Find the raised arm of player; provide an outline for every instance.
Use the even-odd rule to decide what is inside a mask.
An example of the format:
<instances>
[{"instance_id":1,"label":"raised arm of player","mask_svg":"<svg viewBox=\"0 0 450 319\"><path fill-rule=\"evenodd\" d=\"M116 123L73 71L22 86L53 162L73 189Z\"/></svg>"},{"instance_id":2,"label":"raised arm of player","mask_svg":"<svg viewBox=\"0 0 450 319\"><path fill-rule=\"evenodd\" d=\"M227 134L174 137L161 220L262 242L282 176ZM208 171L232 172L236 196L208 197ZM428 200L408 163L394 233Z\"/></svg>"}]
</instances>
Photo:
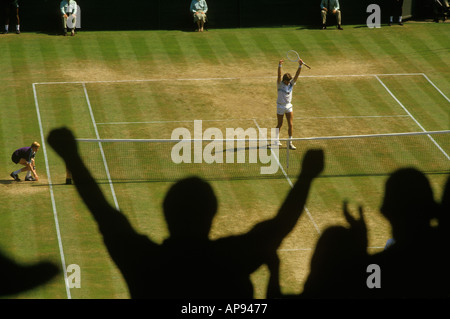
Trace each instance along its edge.
<instances>
[{"instance_id":1,"label":"raised arm of player","mask_svg":"<svg viewBox=\"0 0 450 319\"><path fill-rule=\"evenodd\" d=\"M297 83L296 82L300 74L303 63L304 64L302 60L300 58L298 62L299 64L299 66L293 79L293 83Z\"/></svg>"},{"instance_id":2,"label":"raised arm of player","mask_svg":"<svg viewBox=\"0 0 450 319\"><path fill-rule=\"evenodd\" d=\"M284 63L284 60L280 60L279 62L277 74L277 84L280 84L282 79L282 72L281 72L283 61Z\"/></svg>"}]
</instances>

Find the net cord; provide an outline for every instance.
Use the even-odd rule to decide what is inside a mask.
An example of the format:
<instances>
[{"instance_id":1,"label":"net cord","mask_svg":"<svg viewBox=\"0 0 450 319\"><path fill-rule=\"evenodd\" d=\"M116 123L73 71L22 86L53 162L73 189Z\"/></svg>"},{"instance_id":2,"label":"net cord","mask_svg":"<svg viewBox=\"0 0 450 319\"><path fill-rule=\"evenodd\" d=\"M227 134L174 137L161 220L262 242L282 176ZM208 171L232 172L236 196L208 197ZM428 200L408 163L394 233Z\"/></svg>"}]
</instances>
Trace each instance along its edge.
<instances>
[{"instance_id":1,"label":"net cord","mask_svg":"<svg viewBox=\"0 0 450 319\"><path fill-rule=\"evenodd\" d=\"M245 141L250 142L275 140L275 138L243 139L101 139L81 138L77 138L76 141L81 142L100 142L104 143L113 142L139 142L162 143L187 142L216 142L239 141ZM410 136L421 135L442 134L446 134L450 133L450 130L443 130L441 131L413 132L401 133L372 134L364 135L331 136L314 137L294 138L280 138L277 140L284 141L300 141L321 140L342 139L365 138L369 138L397 136Z\"/></svg>"}]
</instances>

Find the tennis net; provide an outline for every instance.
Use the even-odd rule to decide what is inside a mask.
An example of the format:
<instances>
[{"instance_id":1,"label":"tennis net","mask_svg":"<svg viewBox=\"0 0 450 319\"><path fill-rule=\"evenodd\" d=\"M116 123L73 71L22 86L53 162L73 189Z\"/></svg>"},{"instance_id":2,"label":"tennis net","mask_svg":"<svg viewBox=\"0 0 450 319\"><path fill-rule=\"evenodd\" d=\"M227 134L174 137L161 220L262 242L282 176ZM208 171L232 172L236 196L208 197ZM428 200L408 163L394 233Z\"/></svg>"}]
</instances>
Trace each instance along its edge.
<instances>
[{"instance_id":1,"label":"tennis net","mask_svg":"<svg viewBox=\"0 0 450 319\"><path fill-rule=\"evenodd\" d=\"M88 168L97 180L130 181L174 181L189 176L199 176L207 180L222 180L296 177L300 171L302 158L308 149L323 149L325 153L325 169L321 176L354 176L387 175L402 167L414 167L426 173L445 174L450 173L450 131L435 131L407 133L297 138L291 139L297 149L293 151L287 147L289 140L281 138L282 147L266 147L268 142L260 140L225 140L221 139L209 140L125 139L77 139L80 153Z\"/></svg>"}]
</instances>

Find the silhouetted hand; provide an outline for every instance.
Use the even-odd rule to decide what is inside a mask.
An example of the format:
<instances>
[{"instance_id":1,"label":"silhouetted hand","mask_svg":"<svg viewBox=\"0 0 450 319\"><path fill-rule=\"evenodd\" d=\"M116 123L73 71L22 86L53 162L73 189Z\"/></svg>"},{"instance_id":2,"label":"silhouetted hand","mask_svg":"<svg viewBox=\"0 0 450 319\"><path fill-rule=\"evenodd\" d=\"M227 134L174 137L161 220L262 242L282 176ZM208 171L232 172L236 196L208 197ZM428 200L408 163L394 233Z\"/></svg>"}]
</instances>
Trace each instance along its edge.
<instances>
[{"instance_id":1,"label":"silhouetted hand","mask_svg":"<svg viewBox=\"0 0 450 319\"><path fill-rule=\"evenodd\" d=\"M312 149L314 150L308 150L305 155L303 159L301 174L301 175L306 176L313 178L317 177L323 170L324 168L324 154L323 150L316 150Z\"/></svg>"},{"instance_id":2,"label":"silhouetted hand","mask_svg":"<svg viewBox=\"0 0 450 319\"><path fill-rule=\"evenodd\" d=\"M344 200L343 207L343 212L347 222L349 223L351 230L362 240L358 242L360 242L362 247L366 248L367 246L367 229L363 214L363 210L362 206L359 206L358 210L359 214L359 218L358 220L353 217L350 213L348 209L348 202Z\"/></svg>"},{"instance_id":3,"label":"silhouetted hand","mask_svg":"<svg viewBox=\"0 0 450 319\"><path fill-rule=\"evenodd\" d=\"M78 152L76 143L75 138L72 132L68 129L66 127L52 130L48 136L47 140L51 147L63 158L67 157L69 155L74 155Z\"/></svg>"}]
</instances>

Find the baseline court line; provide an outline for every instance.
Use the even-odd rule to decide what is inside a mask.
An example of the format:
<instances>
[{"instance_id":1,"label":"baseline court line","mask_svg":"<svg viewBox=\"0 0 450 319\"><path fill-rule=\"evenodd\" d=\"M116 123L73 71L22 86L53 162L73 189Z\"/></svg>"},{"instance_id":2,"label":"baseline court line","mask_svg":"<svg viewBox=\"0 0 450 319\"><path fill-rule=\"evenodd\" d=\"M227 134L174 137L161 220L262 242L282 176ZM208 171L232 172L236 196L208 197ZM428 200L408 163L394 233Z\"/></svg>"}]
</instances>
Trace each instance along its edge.
<instances>
[{"instance_id":1,"label":"baseline court line","mask_svg":"<svg viewBox=\"0 0 450 319\"><path fill-rule=\"evenodd\" d=\"M249 79L247 80L258 79L271 79L277 77L271 76L260 76L258 77L227 77L219 78L215 77L211 78L186 78L170 79L166 78L156 79L146 79L124 80L114 80L92 81L74 81L52 82L37 82L32 84L39 85L67 84L81 84L104 83L108 83L147 82L172 81L199 81L222 80L242 80ZM301 78L323 78L346 77L365 77L388 76L420 76L424 73L399 73L397 74L360 74L338 75L305 75Z\"/></svg>"},{"instance_id":2,"label":"baseline court line","mask_svg":"<svg viewBox=\"0 0 450 319\"><path fill-rule=\"evenodd\" d=\"M301 120L320 119L341 119L364 118L385 118L406 117L410 117L407 115L368 115L366 116L337 116L315 117L296 117L295 121ZM115 122L95 123L98 125L121 125L142 124L156 124L179 123L190 123L196 120L188 120L166 121L160 120L162 121L152 121L130 122ZM254 118L243 118L241 119L213 119L201 120L204 122L221 122L242 121L252 121L256 119ZM273 120L273 118L256 118L258 120Z\"/></svg>"}]
</instances>

